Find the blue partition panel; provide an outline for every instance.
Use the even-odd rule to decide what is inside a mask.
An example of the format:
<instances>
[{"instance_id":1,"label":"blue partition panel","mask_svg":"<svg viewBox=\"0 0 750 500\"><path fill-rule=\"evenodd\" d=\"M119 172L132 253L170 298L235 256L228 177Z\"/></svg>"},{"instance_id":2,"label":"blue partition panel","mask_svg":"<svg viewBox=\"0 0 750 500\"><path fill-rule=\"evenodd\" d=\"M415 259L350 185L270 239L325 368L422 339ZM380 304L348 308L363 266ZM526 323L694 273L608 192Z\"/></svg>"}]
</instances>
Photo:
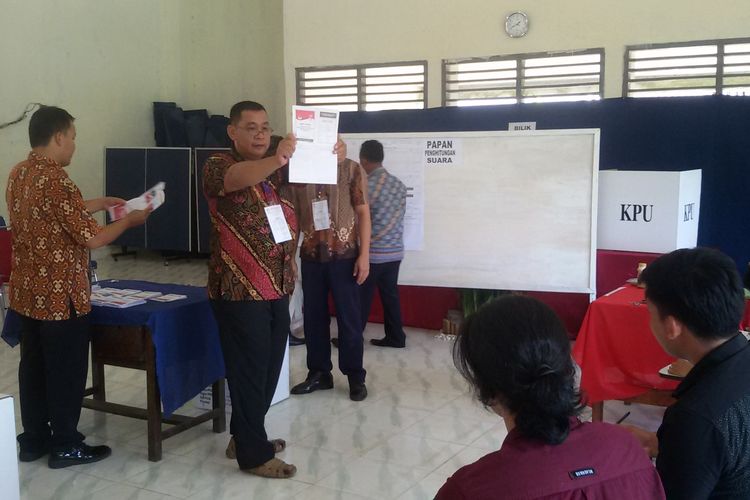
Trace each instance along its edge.
<instances>
[{"instance_id":1,"label":"blue partition panel","mask_svg":"<svg viewBox=\"0 0 750 500\"><path fill-rule=\"evenodd\" d=\"M145 148L105 148L105 195L118 197L127 200L141 195L146 189L145 182L146 152ZM129 229L113 242L113 244L141 248L145 247L145 227L141 226ZM108 216L106 222L110 222Z\"/></svg>"},{"instance_id":2,"label":"blue partition panel","mask_svg":"<svg viewBox=\"0 0 750 500\"><path fill-rule=\"evenodd\" d=\"M191 178L191 150L187 148L146 148L146 187L150 188L159 182L165 182L165 203L151 214L146 224L146 248L153 250L176 251L191 251L191 223L192 201L190 196Z\"/></svg>"}]
</instances>

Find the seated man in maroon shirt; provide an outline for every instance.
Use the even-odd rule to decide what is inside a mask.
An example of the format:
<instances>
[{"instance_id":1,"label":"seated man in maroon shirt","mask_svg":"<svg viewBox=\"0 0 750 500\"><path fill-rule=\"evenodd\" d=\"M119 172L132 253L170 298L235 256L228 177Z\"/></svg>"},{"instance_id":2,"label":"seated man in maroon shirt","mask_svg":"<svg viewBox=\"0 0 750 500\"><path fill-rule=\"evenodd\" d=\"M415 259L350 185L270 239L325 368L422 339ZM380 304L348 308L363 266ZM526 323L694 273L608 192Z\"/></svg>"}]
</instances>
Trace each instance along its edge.
<instances>
[{"instance_id":1,"label":"seated man in maroon shirt","mask_svg":"<svg viewBox=\"0 0 750 500\"><path fill-rule=\"evenodd\" d=\"M488 303L467 319L454 347L454 359L459 370L471 385L480 401L504 419L508 434L500 449L457 471L438 492L437 500L530 499L567 499L619 498L632 500L663 499L664 493L656 471L638 442L624 429L606 423L583 423L576 418L582 405L574 383L575 372L566 331L554 312L541 302L526 296L507 295Z\"/></svg>"}]
</instances>

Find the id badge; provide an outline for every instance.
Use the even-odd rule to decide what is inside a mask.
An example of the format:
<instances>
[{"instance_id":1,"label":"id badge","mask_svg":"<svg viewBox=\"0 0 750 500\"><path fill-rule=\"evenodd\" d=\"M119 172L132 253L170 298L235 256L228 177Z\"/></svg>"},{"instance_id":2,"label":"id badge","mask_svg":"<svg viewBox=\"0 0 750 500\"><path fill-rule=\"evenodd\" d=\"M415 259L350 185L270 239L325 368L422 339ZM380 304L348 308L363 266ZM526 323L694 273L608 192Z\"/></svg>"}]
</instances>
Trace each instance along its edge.
<instances>
[{"instance_id":1,"label":"id badge","mask_svg":"<svg viewBox=\"0 0 750 500\"><path fill-rule=\"evenodd\" d=\"M281 206L282 205L273 205L264 207L267 219L269 223L274 239L275 243L279 244L293 239L290 231Z\"/></svg>"},{"instance_id":2,"label":"id badge","mask_svg":"<svg viewBox=\"0 0 750 500\"><path fill-rule=\"evenodd\" d=\"M312 207L314 227L315 231L325 230L330 228L330 219L327 199L321 199L323 200L312 201Z\"/></svg>"}]
</instances>

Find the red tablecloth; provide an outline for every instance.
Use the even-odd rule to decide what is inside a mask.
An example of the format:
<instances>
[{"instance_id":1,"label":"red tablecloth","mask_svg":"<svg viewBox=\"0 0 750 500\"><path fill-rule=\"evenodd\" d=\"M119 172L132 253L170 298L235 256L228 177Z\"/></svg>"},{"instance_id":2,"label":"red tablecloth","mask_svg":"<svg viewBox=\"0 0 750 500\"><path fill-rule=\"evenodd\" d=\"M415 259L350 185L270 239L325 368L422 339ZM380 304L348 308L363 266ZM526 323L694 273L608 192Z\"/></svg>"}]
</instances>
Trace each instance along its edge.
<instances>
[{"instance_id":1,"label":"red tablecloth","mask_svg":"<svg viewBox=\"0 0 750 500\"><path fill-rule=\"evenodd\" d=\"M627 251L605 250L601 249L597 251L597 266L596 285L597 297L605 294L615 289L620 286L629 279L636 277L637 271L637 265L641 262L649 264L662 254L654 253Z\"/></svg>"},{"instance_id":2,"label":"red tablecloth","mask_svg":"<svg viewBox=\"0 0 750 500\"><path fill-rule=\"evenodd\" d=\"M650 330L648 309L645 304L643 289L630 285L626 285L611 295L601 297L591 304L585 316L574 347L573 354L582 371L581 385L589 404L607 400L625 399L639 395L650 389L673 390L678 382L659 377L658 370L674 361L659 345Z\"/></svg>"}]
</instances>

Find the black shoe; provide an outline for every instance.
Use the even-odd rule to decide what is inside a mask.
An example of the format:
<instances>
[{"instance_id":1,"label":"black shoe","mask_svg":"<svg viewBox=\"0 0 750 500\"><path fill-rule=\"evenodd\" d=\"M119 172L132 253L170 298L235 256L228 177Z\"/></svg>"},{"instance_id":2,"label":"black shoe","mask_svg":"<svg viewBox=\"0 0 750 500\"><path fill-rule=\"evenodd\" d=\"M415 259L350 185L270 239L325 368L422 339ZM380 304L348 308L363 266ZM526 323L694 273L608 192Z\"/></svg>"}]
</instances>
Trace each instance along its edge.
<instances>
[{"instance_id":1,"label":"black shoe","mask_svg":"<svg viewBox=\"0 0 750 500\"><path fill-rule=\"evenodd\" d=\"M404 348L405 346L405 342L401 343L393 340L387 337L380 339L371 339L370 342L373 345L381 347Z\"/></svg>"},{"instance_id":2,"label":"black shoe","mask_svg":"<svg viewBox=\"0 0 750 500\"><path fill-rule=\"evenodd\" d=\"M350 383L350 399L353 401L360 401L364 400L367 396L367 391L366 387L364 383Z\"/></svg>"},{"instance_id":3,"label":"black shoe","mask_svg":"<svg viewBox=\"0 0 750 500\"><path fill-rule=\"evenodd\" d=\"M339 339L337 338L331 338L331 343L335 348L339 348Z\"/></svg>"},{"instance_id":4,"label":"black shoe","mask_svg":"<svg viewBox=\"0 0 750 500\"><path fill-rule=\"evenodd\" d=\"M318 390L327 390L333 388L333 379L330 372L310 372L305 381L293 387L290 392L295 395L308 394Z\"/></svg>"},{"instance_id":5,"label":"black shoe","mask_svg":"<svg viewBox=\"0 0 750 500\"><path fill-rule=\"evenodd\" d=\"M83 443L78 444L61 451L51 451L48 461L49 468L54 469L58 469L76 465L92 463L105 459L111 455L111 448L105 445L95 446L90 446Z\"/></svg>"},{"instance_id":6,"label":"black shoe","mask_svg":"<svg viewBox=\"0 0 750 500\"><path fill-rule=\"evenodd\" d=\"M289 336L289 345L292 346L304 345L306 342L304 338L300 337L298 337L290 333Z\"/></svg>"},{"instance_id":7,"label":"black shoe","mask_svg":"<svg viewBox=\"0 0 750 500\"><path fill-rule=\"evenodd\" d=\"M21 462L31 462L35 461L49 453L49 447L43 449L30 451L28 450L22 450L19 452L18 459Z\"/></svg>"}]
</instances>

